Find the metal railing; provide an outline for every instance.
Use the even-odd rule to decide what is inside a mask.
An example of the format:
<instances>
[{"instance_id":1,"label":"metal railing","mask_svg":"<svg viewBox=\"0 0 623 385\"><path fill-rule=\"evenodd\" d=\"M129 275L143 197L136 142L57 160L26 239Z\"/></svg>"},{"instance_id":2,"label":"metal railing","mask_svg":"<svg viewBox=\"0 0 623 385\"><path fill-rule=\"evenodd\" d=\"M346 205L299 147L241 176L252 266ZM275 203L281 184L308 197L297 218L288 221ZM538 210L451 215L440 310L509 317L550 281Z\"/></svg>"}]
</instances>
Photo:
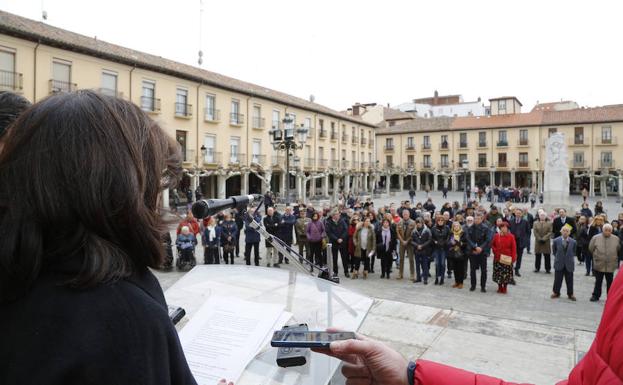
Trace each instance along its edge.
<instances>
[{"instance_id":1,"label":"metal railing","mask_svg":"<svg viewBox=\"0 0 623 385\"><path fill-rule=\"evenodd\" d=\"M601 159L600 159L598 163L599 164L599 168L614 168L615 166L615 164L614 159L607 160Z\"/></svg>"},{"instance_id":2,"label":"metal railing","mask_svg":"<svg viewBox=\"0 0 623 385\"><path fill-rule=\"evenodd\" d=\"M422 143L422 150L430 150L431 148L431 144L429 143Z\"/></svg>"},{"instance_id":3,"label":"metal railing","mask_svg":"<svg viewBox=\"0 0 623 385\"><path fill-rule=\"evenodd\" d=\"M411 151L415 150L415 144L413 143L406 145L406 149L407 151Z\"/></svg>"},{"instance_id":4,"label":"metal railing","mask_svg":"<svg viewBox=\"0 0 623 385\"><path fill-rule=\"evenodd\" d=\"M367 140L364 136L363 138L362 136L360 144L362 145L366 145L367 144Z\"/></svg>"},{"instance_id":5,"label":"metal railing","mask_svg":"<svg viewBox=\"0 0 623 385\"><path fill-rule=\"evenodd\" d=\"M337 140L338 135L337 132L333 131L332 130L330 137L331 140Z\"/></svg>"},{"instance_id":6,"label":"metal railing","mask_svg":"<svg viewBox=\"0 0 623 385\"><path fill-rule=\"evenodd\" d=\"M363 169L367 169L369 167L369 163L367 162L361 162L361 168Z\"/></svg>"},{"instance_id":7,"label":"metal railing","mask_svg":"<svg viewBox=\"0 0 623 385\"><path fill-rule=\"evenodd\" d=\"M617 137L612 137L608 138L598 137L596 143L596 145L616 145L617 143Z\"/></svg>"},{"instance_id":8,"label":"metal railing","mask_svg":"<svg viewBox=\"0 0 623 385\"><path fill-rule=\"evenodd\" d=\"M394 151L394 144L385 144L384 148L386 152L387 151Z\"/></svg>"},{"instance_id":9,"label":"metal railing","mask_svg":"<svg viewBox=\"0 0 623 385\"><path fill-rule=\"evenodd\" d=\"M529 166L529 161L517 161L516 164L517 167L520 168L528 168Z\"/></svg>"},{"instance_id":10,"label":"metal railing","mask_svg":"<svg viewBox=\"0 0 623 385\"><path fill-rule=\"evenodd\" d=\"M508 141L499 141L496 143L497 147L507 147L508 145Z\"/></svg>"},{"instance_id":11,"label":"metal railing","mask_svg":"<svg viewBox=\"0 0 623 385\"><path fill-rule=\"evenodd\" d=\"M0 70L0 88L4 90L14 91L18 91L23 89L23 75L20 73L8 71Z\"/></svg>"},{"instance_id":12,"label":"metal railing","mask_svg":"<svg viewBox=\"0 0 623 385\"><path fill-rule=\"evenodd\" d=\"M118 91L117 90L103 87L98 88L98 90L99 93L109 96L122 98L123 97L123 93Z\"/></svg>"},{"instance_id":13,"label":"metal railing","mask_svg":"<svg viewBox=\"0 0 623 385\"><path fill-rule=\"evenodd\" d=\"M216 109L205 108L204 111L204 121L209 122L216 122L220 121L220 110Z\"/></svg>"},{"instance_id":14,"label":"metal railing","mask_svg":"<svg viewBox=\"0 0 623 385\"><path fill-rule=\"evenodd\" d=\"M77 88L77 84L75 83L64 81L52 79L50 79L49 82L50 93L67 92L71 92L76 90Z\"/></svg>"},{"instance_id":15,"label":"metal railing","mask_svg":"<svg viewBox=\"0 0 623 385\"><path fill-rule=\"evenodd\" d=\"M483 162L479 162L477 163L477 167L482 169L484 168L488 168L488 164L485 159L485 161Z\"/></svg>"},{"instance_id":16,"label":"metal railing","mask_svg":"<svg viewBox=\"0 0 623 385\"><path fill-rule=\"evenodd\" d=\"M284 167L285 165L285 156L279 155L273 155L271 158L271 165L274 166L279 166Z\"/></svg>"},{"instance_id":17,"label":"metal railing","mask_svg":"<svg viewBox=\"0 0 623 385\"><path fill-rule=\"evenodd\" d=\"M357 136L353 136L352 139L352 144L358 144L359 142L359 138Z\"/></svg>"},{"instance_id":18,"label":"metal railing","mask_svg":"<svg viewBox=\"0 0 623 385\"><path fill-rule=\"evenodd\" d=\"M431 169L432 167L432 163L430 162L421 162L421 168L424 169Z\"/></svg>"},{"instance_id":19,"label":"metal railing","mask_svg":"<svg viewBox=\"0 0 623 385\"><path fill-rule=\"evenodd\" d=\"M265 126L265 118L254 116L252 119L252 128L257 129L263 129Z\"/></svg>"},{"instance_id":20,"label":"metal railing","mask_svg":"<svg viewBox=\"0 0 623 385\"><path fill-rule=\"evenodd\" d=\"M336 168L339 167L340 167L340 164L339 160L331 160L331 166Z\"/></svg>"},{"instance_id":21,"label":"metal railing","mask_svg":"<svg viewBox=\"0 0 623 385\"><path fill-rule=\"evenodd\" d=\"M254 164L262 166L265 166L266 164L266 155L256 154L252 154L251 157L251 163Z\"/></svg>"},{"instance_id":22,"label":"metal railing","mask_svg":"<svg viewBox=\"0 0 623 385\"><path fill-rule=\"evenodd\" d=\"M482 142L484 141L479 141L478 144L478 148L483 148L488 147L487 144L487 142L486 141Z\"/></svg>"},{"instance_id":23,"label":"metal railing","mask_svg":"<svg viewBox=\"0 0 623 385\"><path fill-rule=\"evenodd\" d=\"M529 144L529 140L527 139L519 139L517 143L519 147L520 146L528 146Z\"/></svg>"},{"instance_id":24,"label":"metal railing","mask_svg":"<svg viewBox=\"0 0 623 385\"><path fill-rule=\"evenodd\" d=\"M238 113L230 113L230 125L234 125L239 126L244 124L244 114Z\"/></svg>"},{"instance_id":25,"label":"metal railing","mask_svg":"<svg viewBox=\"0 0 623 385\"><path fill-rule=\"evenodd\" d=\"M182 152L183 160L182 158L183 163L189 163L191 164L195 162L195 150L193 149L186 149L186 150Z\"/></svg>"},{"instance_id":26,"label":"metal railing","mask_svg":"<svg viewBox=\"0 0 623 385\"><path fill-rule=\"evenodd\" d=\"M304 167L306 168L310 168L314 167L314 158L305 158L304 161Z\"/></svg>"},{"instance_id":27,"label":"metal railing","mask_svg":"<svg viewBox=\"0 0 623 385\"><path fill-rule=\"evenodd\" d=\"M449 148L449 143L447 142L443 142L439 143L439 149L442 150L448 150Z\"/></svg>"},{"instance_id":28,"label":"metal railing","mask_svg":"<svg viewBox=\"0 0 623 385\"><path fill-rule=\"evenodd\" d=\"M374 140L372 139L370 139L369 144L368 143L369 148L373 148L374 146Z\"/></svg>"},{"instance_id":29,"label":"metal railing","mask_svg":"<svg viewBox=\"0 0 623 385\"><path fill-rule=\"evenodd\" d=\"M468 143L466 142L459 142L458 144L458 148L466 148L468 147Z\"/></svg>"},{"instance_id":30,"label":"metal railing","mask_svg":"<svg viewBox=\"0 0 623 385\"><path fill-rule=\"evenodd\" d=\"M341 163L341 167L344 168L348 168L349 166L349 161L347 160L342 160Z\"/></svg>"},{"instance_id":31,"label":"metal railing","mask_svg":"<svg viewBox=\"0 0 623 385\"><path fill-rule=\"evenodd\" d=\"M220 152L215 152L213 148L208 148L206 151L205 155L203 157L203 161L204 165L215 165L215 166L222 163L222 153Z\"/></svg>"},{"instance_id":32,"label":"metal railing","mask_svg":"<svg viewBox=\"0 0 623 385\"><path fill-rule=\"evenodd\" d=\"M411 162L407 162L405 163L405 167L408 169L414 169L415 167L415 162L413 161Z\"/></svg>"},{"instance_id":33,"label":"metal railing","mask_svg":"<svg viewBox=\"0 0 623 385\"><path fill-rule=\"evenodd\" d=\"M586 168L587 166L587 162L584 160L578 161L580 160L572 159L571 166L573 168Z\"/></svg>"},{"instance_id":34,"label":"metal railing","mask_svg":"<svg viewBox=\"0 0 623 385\"><path fill-rule=\"evenodd\" d=\"M318 158L318 163L319 167L327 167L328 165L328 160L323 158L319 159Z\"/></svg>"},{"instance_id":35,"label":"metal railing","mask_svg":"<svg viewBox=\"0 0 623 385\"><path fill-rule=\"evenodd\" d=\"M239 153L235 153L231 154L231 152L227 160L230 165L245 165L246 163L246 154Z\"/></svg>"},{"instance_id":36,"label":"metal railing","mask_svg":"<svg viewBox=\"0 0 623 385\"><path fill-rule=\"evenodd\" d=\"M282 122L277 120L278 121L273 120L272 123L272 128L275 129L281 129L283 125L283 123Z\"/></svg>"},{"instance_id":37,"label":"metal railing","mask_svg":"<svg viewBox=\"0 0 623 385\"><path fill-rule=\"evenodd\" d=\"M348 142L348 136L349 135L343 134L341 138L342 139L342 143L345 144Z\"/></svg>"},{"instance_id":38,"label":"metal railing","mask_svg":"<svg viewBox=\"0 0 623 385\"><path fill-rule=\"evenodd\" d=\"M159 112L161 109L161 100L158 98L143 96L141 96L141 106L142 110L150 112Z\"/></svg>"},{"instance_id":39,"label":"metal railing","mask_svg":"<svg viewBox=\"0 0 623 385\"><path fill-rule=\"evenodd\" d=\"M319 134L319 138L326 138L328 135L327 131L324 129L320 129Z\"/></svg>"},{"instance_id":40,"label":"metal railing","mask_svg":"<svg viewBox=\"0 0 623 385\"><path fill-rule=\"evenodd\" d=\"M191 104L181 103L177 103L176 101L175 106L175 116L178 117L182 117L187 118L192 117L192 106Z\"/></svg>"},{"instance_id":41,"label":"metal railing","mask_svg":"<svg viewBox=\"0 0 623 385\"><path fill-rule=\"evenodd\" d=\"M506 161L499 161L496 163L496 167L499 168L506 168L508 166L508 162Z\"/></svg>"},{"instance_id":42,"label":"metal railing","mask_svg":"<svg viewBox=\"0 0 623 385\"><path fill-rule=\"evenodd\" d=\"M570 146L579 146L588 145L586 138L586 137L583 136L579 137L574 137L576 136L569 138L569 142L568 142Z\"/></svg>"},{"instance_id":43,"label":"metal railing","mask_svg":"<svg viewBox=\"0 0 623 385\"><path fill-rule=\"evenodd\" d=\"M448 162L439 162L438 165L440 169L449 169L450 167L450 163Z\"/></svg>"}]
</instances>

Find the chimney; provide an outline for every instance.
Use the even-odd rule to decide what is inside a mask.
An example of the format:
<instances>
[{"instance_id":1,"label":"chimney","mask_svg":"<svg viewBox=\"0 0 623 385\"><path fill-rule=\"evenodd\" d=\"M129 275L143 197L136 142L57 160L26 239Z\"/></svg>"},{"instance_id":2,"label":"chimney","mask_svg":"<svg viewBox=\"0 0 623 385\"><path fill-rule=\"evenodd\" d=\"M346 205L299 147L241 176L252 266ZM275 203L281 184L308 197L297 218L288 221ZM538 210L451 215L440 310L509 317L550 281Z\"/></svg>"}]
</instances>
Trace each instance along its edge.
<instances>
[{"instance_id":1,"label":"chimney","mask_svg":"<svg viewBox=\"0 0 623 385\"><path fill-rule=\"evenodd\" d=\"M359 116L360 114L360 107L359 103L356 103L352 108L352 115L355 116Z\"/></svg>"}]
</instances>

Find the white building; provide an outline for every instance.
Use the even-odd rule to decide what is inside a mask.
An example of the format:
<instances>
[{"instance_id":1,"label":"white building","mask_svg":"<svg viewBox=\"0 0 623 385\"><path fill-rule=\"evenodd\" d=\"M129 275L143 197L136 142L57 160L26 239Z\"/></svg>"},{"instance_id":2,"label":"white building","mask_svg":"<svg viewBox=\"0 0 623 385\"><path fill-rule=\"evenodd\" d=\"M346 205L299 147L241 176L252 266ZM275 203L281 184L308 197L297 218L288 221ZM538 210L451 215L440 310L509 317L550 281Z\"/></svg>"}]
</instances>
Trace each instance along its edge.
<instances>
[{"instance_id":1,"label":"white building","mask_svg":"<svg viewBox=\"0 0 623 385\"><path fill-rule=\"evenodd\" d=\"M394 107L397 110L414 114L420 117L426 118L443 116L452 117L479 116L484 116L488 114L488 108L481 102L480 96L476 101L464 102L462 95L446 95L440 96L436 90L434 96L425 98L415 99L410 102L400 104Z\"/></svg>"}]
</instances>

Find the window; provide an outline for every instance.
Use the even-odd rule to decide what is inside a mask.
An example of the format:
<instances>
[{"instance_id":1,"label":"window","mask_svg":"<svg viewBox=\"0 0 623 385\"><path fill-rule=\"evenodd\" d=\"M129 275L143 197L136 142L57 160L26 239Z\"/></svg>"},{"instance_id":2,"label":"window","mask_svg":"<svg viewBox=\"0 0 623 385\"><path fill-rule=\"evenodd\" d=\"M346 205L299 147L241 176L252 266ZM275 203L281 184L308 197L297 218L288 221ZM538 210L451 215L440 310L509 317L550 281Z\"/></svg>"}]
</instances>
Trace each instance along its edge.
<instances>
[{"instance_id":1,"label":"window","mask_svg":"<svg viewBox=\"0 0 623 385\"><path fill-rule=\"evenodd\" d=\"M240 139L239 137L231 137L230 140L230 163L239 163L239 159Z\"/></svg>"},{"instance_id":2,"label":"window","mask_svg":"<svg viewBox=\"0 0 623 385\"><path fill-rule=\"evenodd\" d=\"M372 165L372 153L368 153L368 161L370 165L371 167Z\"/></svg>"},{"instance_id":3,"label":"window","mask_svg":"<svg viewBox=\"0 0 623 385\"><path fill-rule=\"evenodd\" d=\"M67 62L54 61L52 71L52 92L69 92L73 90L71 82L71 64Z\"/></svg>"},{"instance_id":4,"label":"window","mask_svg":"<svg viewBox=\"0 0 623 385\"><path fill-rule=\"evenodd\" d=\"M464 163L468 161L467 154L459 154L459 165L463 165Z\"/></svg>"},{"instance_id":5,"label":"window","mask_svg":"<svg viewBox=\"0 0 623 385\"><path fill-rule=\"evenodd\" d=\"M351 159L353 163L353 167L354 165L354 164L356 161L356 151L352 151L351 154Z\"/></svg>"},{"instance_id":6,"label":"window","mask_svg":"<svg viewBox=\"0 0 623 385\"><path fill-rule=\"evenodd\" d=\"M414 164L415 160L414 159L414 155L408 155L407 158L407 167L411 167L410 168L414 167Z\"/></svg>"},{"instance_id":7,"label":"window","mask_svg":"<svg viewBox=\"0 0 623 385\"><path fill-rule=\"evenodd\" d=\"M336 149L332 148L331 151L331 155L330 153L331 158L330 159L332 162L336 160Z\"/></svg>"},{"instance_id":8,"label":"window","mask_svg":"<svg viewBox=\"0 0 623 385\"><path fill-rule=\"evenodd\" d=\"M486 132L479 132L479 147L486 147L486 142L487 144L486 137Z\"/></svg>"},{"instance_id":9,"label":"window","mask_svg":"<svg viewBox=\"0 0 623 385\"><path fill-rule=\"evenodd\" d=\"M113 72L105 71L102 74L102 80L101 85L100 92L106 95L113 96L117 96L117 74Z\"/></svg>"},{"instance_id":10,"label":"window","mask_svg":"<svg viewBox=\"0 0 623 385\"><path fill-rule=\"evenodd\" d=\"M386 165L390 167L394 166L393 165L393 157L391 155L387 155L389 156L386 156Z\"/></svg>"},{"instance_id":11,"label":"window","mask_svg":"<svg viewBox=\"0 0 623 385\"><path fill-rule=\"evenodd\" d=\"M506 100L499 100L498 103L498 113L506 113Z\"/></svg>"},{"instance_id":12,"label":"window","mask_svg":"<svg viewBox=\"0 0 623 385\"><path fill-rule=\"evenodd\" d=\"M507 158L506 153L498 153L498 167L507 167Z\"/></svg>"},{"instance_id":13,"label":"window","mask_svg":"<svg viewBox=\"0 0 623 385\"><path fill-rule=\"evenodd\" d=\"M318 157L320 161L320 165L322 166L326 166L324 155L324 147L318 147Z\"/></svg>"},{"instance_id":14,"label":"window","mask_svg":"<svg viewBox=\"0 0 623 385\"><path fill-rule=\"evenodd\" d=\"M19 83L18 74L15 73L15 53L8 51L0 50L0 87L4 89L15 90L22 87Z\"/></svg>"},{"instance_id":15,"label":"window","mask_svg":"<svg viewBox=\"0 0 623 385\"><path fill-rule=\"evenodd\" d=\"M414 147L414 138L412 137L407 137L407 149L413 149Z\"/></svg>"},{"instance_id":16,"label":"window","mask_svg":"<svg viewBox=\"0 0 623 385\"><path fill-rule=\"evenodd\" d=\"M423 158L423 164L424 168L430 168L431 166L431 156L429 155L424 155Z\"/></svg>"},{"instance_id":17,"label":"window","mask_svg":"<svg viewBox=\"0 0 623 385\"><path fill-rule=\"evenodd\" d=\"M256 104L257 105L253 105L253 112L252 110L253 115L252 120L253 128L259 129L264 127L264 120L262 119L261 112L261 106Z\"/></svg>"},{"instance_id":18,"label":"window","mask_svg":"<svg viewBox=\"0 0 623 385\"><path fill-rule=\"evenodd\" d=\"M261 140L259 139L253 139L252 146L252 158L251 162L257 164L261 164L261 159L260 161L261 155Z\"/></svg>"},{"instance_id":19,"label":"window","mask_svg":"<svg viewBox=\"0 0 623 385\"><path fill-rule=\"evenodd\" d=\"M323 119L319 119L319 126L320 130L323 130L324 128L324 121Z\"/></svg>"},{"instance_id":20,"label":"window","mask_svg":"<svg viewBox=\"0 0 623 385\"><path fill-rule=\"evenodd\" d=\"M528 167L528 162L529 164L528 157L528 153L526 152L522 152L520 153L519 154L519 167Z\"/></svg>"},{"instance_id":21,"label":"window","mask_svg":"<svg viewBox=\"0 0 623 385\"><path fill-rule=\"evenodd\" d=\"M280 111L276 110L273 110L272 113L272 127L274 128L278 128L281 126Z\"/></svg>"},{"instance_id":22,"label":"window","mask_svg":"<svg viewBox=\"0 0 623 385\"><path fill-rule=\"evenodd\" d=\"M548 131L548 137L550 137L557 132L557 128L553 127L555 128L549 128Z\"/></svg>"},{"instance_id":23,"label":"window","mask_svg":"<svg viewBox=\"0 0 623 385\"><path fill-rule=\"evenodd\" d=\"M448 136L446 135L441 135L441 148L446 149L448 148Z\"/></svg>"},{"instance_id":24,"label":"window","mask_svg":"<svg viewBox=\"0 0 623 385\"><path fill-rule=\"evenodd\" d=\"M498 146L506 146L508 145L507 136L507 131L499 131L498 134Z\"/></svg>"},{"instance_id":25,"label":"window","mask_svg":"<svg viewBox=\"0 0 623 385\"><path fill-rule=\"evenodd\" d=\"M612 130L611 126L602 126L601 131L601 137L602 143L607 144L611 144L612 142Z\"/></svg>"},{"instance_id":26,"label":"window","mask_svg":"<svg viewBox=\"0 0 623 385\"><path fill-rule=\"evenodd\" d=\"M443 168L447 168L449 166L448 155L446 154L442 154L441 157L441 167Z\"/></svg>"},{"instance_id":27,"label":"window","mask_svg":"<svg viewBox=\"0 0 623 385\"><path fill-rule=\"evenodd\" d=\"M205 105L206 105L205 110L205 120L210 121L217 121L218 119L216 108L215 95L210 94L206 94Z\"/></svg>"},{"instance_id":28,"label":"window","mask_svg":"<svg viewBox=\"0 0 623 385\"><path fill-rule=\"evenodd\" d=\"M187 103L188 99L188 90L181 88L177 88L176 93L175 114L178 116L189 116L190 114L189 107Z\"/></svg>"},{"instance_id":29,"label":"window","mask_svg":"<svg viewBox=\"0 0 623 385\"><path fill-rule=\"evenodd\" d=\"M155 92L155 83L150 81L142 81L142 85L141 108L146 111L156 111Z\"/></svg>"},{"instance_id":30,"label":"window","mask_svg":"<svg viewBox=\"0 0 623 385\"><path fill-rule=\"evenodd\" d=\"M239 100L235 99L232 99L231 104L230 123L236 125L242 124L242 118L240 112L240 104Z\"/></svg>"},{"instance_id":31,"label":"window","mask_svg":"<svg viewBox=\"0 0 623 385\"><path fill-rule=\"evenodd\" d=\"M574 161L574 167L583 167L584 165L584 152L574 152L573 163Z\"/></svg>"},{"instance_id":32,"label":"window","mask_svg":"<svg viewBox=\"0 0 623 385\"><path fill-rule=\"evenodd\" d=\"M180 130L176 131L176 139L179 144L180 144L182 153L183 161L188 161L186 145L186 140L187 132L185 131L178 131Z\"/></svg>"},{"instance_id":33,"label":"window","mask_svg":"<svg viewBox=\"0 0 623 385\"><path fill-rule=\"evenodd\" d=\"M528 145L528 130L526 129L521 129L519 132L519 145Z\"/></svg>"},{"instance_id":34,"label":"window","mask_svg":"<svg viewBox=\"0 0 623 385\"><path fill-rule=\"evenodd\" d=\"M467 147L467 133L460 133L460 147L463 148Z\"/></svg>"},{"instance_id":35,"label":"window","mask_svg":"<svg viewBox=\"0 0 623 385\"><path fill-rule=\"evenodd\" d=\"M487 156L485 153L481 153L479 154L478 155L478 167L483 168L487 167Z\"/></svg>"},{"instance_id":36,"label":"window","mask_svg":"<svg viewBox=\"0 0 623 385\"><path fill-rule=\"evenodd\" d=\"M430 149L431 145L430 144L430 136L427 135L423 137L423 147L426 149Z\"/></svg>"},{"instance_id":37,"label":"window","mask_svg":"<svg viewBox=\"0 0 623 385\"><path fill-rule=\"evenodd\" d=\"M212 135L206 135L204 138L204 145L206 149L206 152L204 156L204 162L207 163L216 163L215 151L216 145L216 137Z\"/></svg>"},{"instance_id":38,"label":"window","mask_svg":"<svg viewBox=\"0 0 623 385\"><path fill-rule=\"evenodd\" d=\"M584 144L584 136L583 127L575 127L574 132L574 144L579 145Z\"/></svg>"},{"instance_id":39,"label":"window","mask_svg":"<svg viewBox=\"0 0 623 385\"><path fill-rule=\"evenodd\" d=\"M608 151L609 152L602 152L601 155L601 163L600 167L613 167L612 154L612 153Z\"/></svg>"},{"instance_id":40,"label":"window","mask_svg":"<svg viewBox=\"0 0 623 385\"><path fill-rule=\"evenodd\" d=\"M393 138L386 138L386 143L385 148L388 150L392 150L394 147L393 142Z\"/></svg>"}]
</instances>

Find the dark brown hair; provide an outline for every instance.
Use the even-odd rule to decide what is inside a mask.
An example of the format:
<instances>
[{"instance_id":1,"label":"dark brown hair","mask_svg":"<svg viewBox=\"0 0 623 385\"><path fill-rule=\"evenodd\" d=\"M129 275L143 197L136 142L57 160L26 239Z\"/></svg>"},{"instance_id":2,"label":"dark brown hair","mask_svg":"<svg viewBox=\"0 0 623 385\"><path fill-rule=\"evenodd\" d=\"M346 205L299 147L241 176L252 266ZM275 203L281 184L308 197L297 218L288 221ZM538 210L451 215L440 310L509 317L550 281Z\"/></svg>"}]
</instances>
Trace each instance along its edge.
<instances>
[{"instance_id":1,"label":"dark brown hair","mask_svg":"<svg viewBox=\"0 0 623 385\"><path fill-rule=\"evenodd\" d=\"M4 135L10 125L16 120L19 115L29 107L30 107L31 103L21 95L7 91L0 91L0 138Z\"/></svg>"},{"instance_id":2,"label":"dark brown hair","mask_svg":"<svg viewBox=\"0 0 623 385\"><path fill-rule=\"evenodd\" d=\"M0 157L0 301L19 297L32 286L42 271L59 264L71 257L79 256L79 270L67 283L74 287L83 288L129 276L137 269L160 266L164 255L161 238L164 229L158 211L158 197L162 189L177 182L180 162L179 146L152 120L131 102L89 91L54 95L37 103L21 115L13 125L14 129L3 139L4 149Z\"/></svg>"}]
</instances>

